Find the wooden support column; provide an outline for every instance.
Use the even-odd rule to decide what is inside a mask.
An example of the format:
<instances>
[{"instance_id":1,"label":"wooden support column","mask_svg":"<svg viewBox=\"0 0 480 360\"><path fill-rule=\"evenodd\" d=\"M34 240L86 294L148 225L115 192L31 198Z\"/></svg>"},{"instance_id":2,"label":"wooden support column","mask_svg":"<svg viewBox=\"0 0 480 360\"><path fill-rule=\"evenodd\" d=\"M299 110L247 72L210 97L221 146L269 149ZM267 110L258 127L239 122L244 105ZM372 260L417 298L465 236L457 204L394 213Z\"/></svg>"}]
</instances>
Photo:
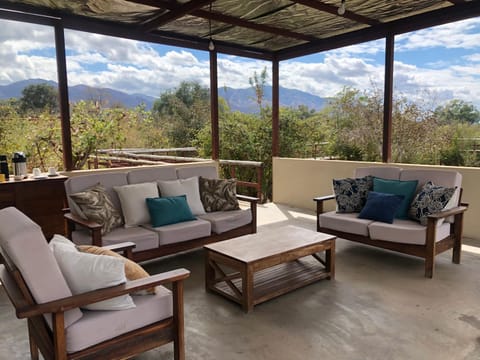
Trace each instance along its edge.
<instances>
[{"instance_id":1,"label":"wooden support column","mask_svg":"<svg viewBox=\"0 0 480 360\"><path fill-rule=\"evenodd\" d=\"M275 58L272 62L272 156L276 157L280 155L280 146L279 115L279 61Z\"/></svg>"},{"instance_id":2,"label":"wooden support column","mask_svg":"<svg viewBox=\"0 0 480 360\"><path fill-rule=\"evenodd\" d=\"M218 83L217 54L216 50L209 51L210 57L210 87L211 121L211 130L212 152L212 160L219 160L219 125L218 102Z\"/></svg>"},{"instance_id":3,"label":"wooden support column","mask_svg":"<svg viewBox=\"0 0 480 360\"><path fill-rule=\"evenodd\" d=\"M393 33L386 37L385 69L384 96L384 108L383 131L382 161L386 163L391 162L392 129L392 118L393 96L393 82L394 60L394 46L395 42Z\"/></svg>"},{"instance_id":4,"label":"wooden support column","mask_svg":"<svg viewBox=\"0 0 480 360\"><path fill-rule=\"evenodd\" d=\"M54 26L55 32L55 39L56 57L58 81L59 101L61 120L62 138L63 160L65 170L69 171L73 170L73 157L72 152L71 129L69 103L66 58L65 46L64 29L63 25L59 22Z\"/></svg>"}]
</instances>

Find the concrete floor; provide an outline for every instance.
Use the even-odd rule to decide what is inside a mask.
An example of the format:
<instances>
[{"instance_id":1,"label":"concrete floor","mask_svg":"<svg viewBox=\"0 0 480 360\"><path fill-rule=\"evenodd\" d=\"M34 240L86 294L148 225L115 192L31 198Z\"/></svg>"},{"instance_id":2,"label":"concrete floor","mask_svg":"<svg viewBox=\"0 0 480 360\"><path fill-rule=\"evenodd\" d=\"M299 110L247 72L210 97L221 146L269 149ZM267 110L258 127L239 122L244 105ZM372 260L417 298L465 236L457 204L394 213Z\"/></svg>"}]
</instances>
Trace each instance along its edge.
<instances>
[{"instance_id":1,"label":"concrete floor","mask_svg":"<svg viewBox=\"0 0 480 360\"><path fill-rule=\"evenodd\" d=\"M150 274L183 266L193 272L185 285L186 358L190 360L290 360L301 359L404 360L453 359L480 360L480 241L466 240L463 248L461 265L451 264L451 251L437 257L435 277L430 280L423 277L423 260L338 239L336 255L336 279L332 281L324 280L257 306L252 313L245 314L238 305L214 294L206 293L204 289L203 251L198 250L143 264ZM12 308L4 293L0 289L0 359L28 359L28 340L24 321L16 319ZM259 206L259 233L288 222L315 230L315 219L313 215L283 206L268 204ZM136 357L140 360L174 359L170 344Z\"/></svg>"}]
</instances>

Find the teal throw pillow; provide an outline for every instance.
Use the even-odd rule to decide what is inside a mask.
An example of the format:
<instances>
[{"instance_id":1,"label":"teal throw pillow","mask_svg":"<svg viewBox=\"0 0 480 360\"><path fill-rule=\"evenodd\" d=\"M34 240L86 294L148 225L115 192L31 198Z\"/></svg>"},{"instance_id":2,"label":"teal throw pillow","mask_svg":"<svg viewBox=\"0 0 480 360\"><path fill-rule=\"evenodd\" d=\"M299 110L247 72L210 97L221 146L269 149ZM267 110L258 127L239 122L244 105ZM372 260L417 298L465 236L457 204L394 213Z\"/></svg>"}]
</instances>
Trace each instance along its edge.
<instances>
[{"instance_id":1,"label":"teal throw pillow","mask_svg":"<svg viewBox=\"0 0 480 360\"><path fill-rule=\"evenodd\" d=\"M391 194L404 196L404 198L402 203L395 214L395 218L402 219L407 219L409 218L408 214L411 203L415 194L418 183L418 180L410 180L406 181L385 179L375 177L373 180L373 191L378 192Z\"/></svg>"},{"instance_id":2,"label":"teal throw pillow","mask_svg":"<svg viewBox=\"0 0 480 360\"><path fill-rule=\"evenodd\" d=\"M192 220L196 220L189 207L186 199L186 195L182 195L178 196L153 198L145 198L151 219L151 223L153 227L157 227Z\"/></svg>"},{"instance_id":3,"label":"teal throw pillow","mask_svg":"<svg viewBox=\"0 0 480 360\"><path fill-rule=\"evenodd\" d=\"M368 195L367 200L365 205L358 216L358 218L367 219L393 224L394 216L401 205L404 199L404 195L398 195L383 193L379 193L374 191L370 191Z\"/></svg>"}]
</instances>

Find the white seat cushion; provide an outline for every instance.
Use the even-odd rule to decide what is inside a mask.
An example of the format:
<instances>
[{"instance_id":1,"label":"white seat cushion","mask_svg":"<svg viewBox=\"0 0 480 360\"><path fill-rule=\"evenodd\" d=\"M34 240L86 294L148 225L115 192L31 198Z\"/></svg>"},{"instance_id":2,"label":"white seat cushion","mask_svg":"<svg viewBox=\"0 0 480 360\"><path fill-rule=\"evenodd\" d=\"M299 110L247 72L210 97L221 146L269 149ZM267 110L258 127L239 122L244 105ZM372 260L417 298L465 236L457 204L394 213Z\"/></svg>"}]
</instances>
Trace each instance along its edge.
<instances>
[{"instance_id":1,"label":"white seat cushion","mask_svg":"<svg viewBox=\"0 0 480 360\"><path fill-rule=\"evenodd\" d=\"M371 224L374 220L362 219L358 219L358 213L337 213L334 211L330 212L324 213L319 216L319 225L322 227L334 230L346 232L365 236L369 236L368 228L369 224Z\"/></svg>"},{"instance_id":2,"label":"white seat cushion","mask_svg":"<svg viewBox=\"0 0 480 360\"><path fill-rule=\"evenodd\" d=\"M393 224L378 222L373 222L368 226L371 238L375 240L381 240L406 244L411 244L424 245L426 241L426 227L415 221L411 220L407 220L395 219ZM439 241L449 235L450 229L450 223L442 223L441 225L437 226L436 237L435 241Z\"/></svg>"},{"instance_id":3,"label":"white seat cushion","mask_svg":"<svg viewBox=\"0 0 480 360\"><path fill-rule=\"evenodd\" d=\"M242 226L251 223L252 217L250 209L239 209L241 210L225 211L219 211L208 213L204 215L198 217L202 219L210 222L212 226L212 232L219 234Z\"/></svg>"},{"instance_id":4,"label":"white seat cushion","mask_svg":"<svg viewBox=\"0 0 480 360\"><path fill-rule=\"evenodd\" d=\"M133 250L134 252L157 248L159 245L159 240L157 234L142 227L138 227L122 228L117 228L102 237L102 246L113 245L123 242L133 242L137 245ZM80 245L92 245L92 240L90 232L83 230L77 230L72 232L72 239L75 244Z\"/></svg>"},{"instance_id":5,"label":"white seat cushion","mask_svg":"<svg viewBox=\"0 0 480 360\"><path fill-rule=\"evenodd\" d=\"M158 236L160 246L163 245L181 242L199 238L211 235L211 226L210 222L200 219L189 221L157 227L153 227L150 225L141 225L151 231L155 232Z\"/></svg>"},{"instance_id":6,"label":"white seat cushion","mask_svg":"<svg viewBox=\"0 0 480 360\"><path fill-rule=\"evenodd\" d=\"M132 296L136 307L131 309L118 311L94 311L84 310L84 317L69 327L66 332L66 340L67 352L70 353L78 351L128 332L167 318L172 316L172 293L164 287L158 286L156 295Z\"/></svg>"}]
</instances>

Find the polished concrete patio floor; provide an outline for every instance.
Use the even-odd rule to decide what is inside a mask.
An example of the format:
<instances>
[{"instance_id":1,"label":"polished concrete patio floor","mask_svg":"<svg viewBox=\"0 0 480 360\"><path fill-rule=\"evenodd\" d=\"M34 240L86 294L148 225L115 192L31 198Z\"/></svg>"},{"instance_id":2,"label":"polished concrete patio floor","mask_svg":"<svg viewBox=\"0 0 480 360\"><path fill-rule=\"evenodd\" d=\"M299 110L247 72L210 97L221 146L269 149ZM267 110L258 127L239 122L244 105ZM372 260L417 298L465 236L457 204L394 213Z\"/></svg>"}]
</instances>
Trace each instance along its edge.
<instances>
[{"instance_id":1,"label":"polished concrete patio floor","mask_svg":"<svg viewBox=\"0 0 480 360\"><path fill-rule=\"evenodd\" d=\"M395 359L422 360L476 360L480 358L480 241L466 240L463 249L461 266L451 263L451 251L437 257L434 279L424 279L423 260L338 239L336 255L336 279L332 281L324 280L256 306L253 312L245 314L238 305L217 295L205 292L203 254L202 249L143 264L150 273L183 267L193 272L185 285L186 358L190 360L279 360L314 359L391 360ZM0 289L0 359L28 359L28 342L25 322L17 319L4 292ZM259 233L289 223L315 230L315 218L312 214L273 204L259 206ZM166 345L142 355L136 359L173 359L172 345Z\"/></svg>"}]
</instances>

